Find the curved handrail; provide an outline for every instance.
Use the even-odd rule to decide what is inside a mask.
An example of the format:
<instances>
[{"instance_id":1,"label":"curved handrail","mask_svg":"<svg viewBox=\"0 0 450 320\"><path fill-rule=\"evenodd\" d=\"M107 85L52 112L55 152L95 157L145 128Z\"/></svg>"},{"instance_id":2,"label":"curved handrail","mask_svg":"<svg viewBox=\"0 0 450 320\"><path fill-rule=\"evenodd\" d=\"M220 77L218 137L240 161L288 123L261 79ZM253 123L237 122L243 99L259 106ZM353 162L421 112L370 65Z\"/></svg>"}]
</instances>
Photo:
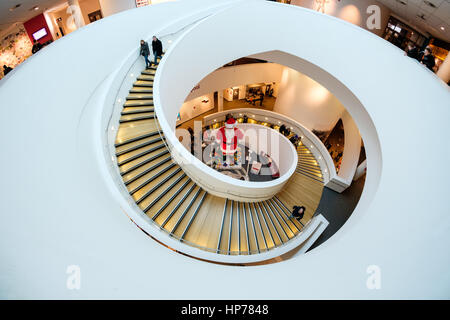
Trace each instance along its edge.
<instances>
[{"instance_id":1,"label":"curved handrail","mask_svg":"<svg viewBox=\"0 0 450 320\"><path fill-rule=\"evenodd\" d=\"M249 114L251 118L259 121L268 122L272 119L272 123L285 124L293 131L302 138L302 143L311 142L314 147L310 150L318 161L324 178L324 184L326 185L329 181L337 176L334 164L328 151L320 139L309 130L297 121L282 114L271 111L253 108L239 108L220 112L209 115L204 118L204 125L212 125L215 119L216 120L224 118L226 114L231 114L237 117L241 117L245 114Z\"/></svg>"}]
</instances>

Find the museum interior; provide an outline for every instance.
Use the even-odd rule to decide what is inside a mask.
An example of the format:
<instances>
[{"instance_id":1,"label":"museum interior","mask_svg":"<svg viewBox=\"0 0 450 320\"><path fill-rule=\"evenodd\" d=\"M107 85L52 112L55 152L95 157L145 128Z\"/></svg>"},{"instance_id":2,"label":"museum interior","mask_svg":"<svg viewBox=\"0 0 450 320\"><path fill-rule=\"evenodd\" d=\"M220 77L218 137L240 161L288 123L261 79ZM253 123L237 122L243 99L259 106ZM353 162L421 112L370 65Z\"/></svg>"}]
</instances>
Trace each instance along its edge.
<instances>
[{"instance_id":1,"label":"museum interior","mask_svg":"<svg viewBox=\"0 0 450 320\"><path fill-rule=\"evenodd\" d=\"M435 159L445 166L450 153L442 146L447 135L445 121L450 99L450 0L360 0L221 1L83 0L19 0L0 3L0 97L4 111L2 148L12 157L1 164L9 169L1 187L4 197L2 220L17 219L34 245L44 248L49 262L75 253L88 265L114 260L118 266L130 263L136 256L165 270L164 264L175 255L194 273L204 271L203 266L265 270L257 268L290 268L289 275L303 262L305 272L325 274L319 267L353 259L352 253L368 260L359 248L365 243L380 257L387 257L371 239L375 232L387 242L400 229L426 232L418 219L408 219L408 212L426 210L437 229L444 216L441 193L449 170L437 173ZM5 228L1 233L5 240L20 237ZM114 254L114 248L126 253L122 258ZM448 259L437 254L428 260ZM30 193L26 202L16 200ZM14 253L8 251L8 257L15 262ZM60 245L50 238L58 236ZM49 297L57 294L48 288Z\"/></svg>"}]
</instances>

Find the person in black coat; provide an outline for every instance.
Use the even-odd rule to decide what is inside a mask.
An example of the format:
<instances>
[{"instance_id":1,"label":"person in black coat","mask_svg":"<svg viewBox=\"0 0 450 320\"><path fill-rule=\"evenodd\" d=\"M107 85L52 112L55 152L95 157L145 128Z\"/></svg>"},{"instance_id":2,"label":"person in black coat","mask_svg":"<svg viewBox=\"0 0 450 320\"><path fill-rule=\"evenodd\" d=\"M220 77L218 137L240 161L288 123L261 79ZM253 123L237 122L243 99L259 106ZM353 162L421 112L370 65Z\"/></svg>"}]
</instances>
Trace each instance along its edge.
<instances>
[{"instance_id":1,"label":"person in black coat","mask_svg":"<svg viewBox=\"0 0 450 320\"><path fill-rule=\"evenodd\" d=\"M434 69L435 63L435 58L432 54L432 49L429 47L427 47L424 52L424 55L421 61L421 63L425 65L428 69L434 72L433 67Z\"/></svg>"},{"instance_id":2,"label":"person in black coat","mask_svg":"<svg viewBox=\"0 0 450 320\"><path fill-rule=\"evenodd\" d=\"M3 67L3 71L5 77L10 71L14 70L10 67L5 65Z\"/></svg>"},{"instance_id":3,"label":"person in black coat","mask_svg":"<svg viewBox=\"0 0 450 320\"><path fill-rule=\"evenodd\" d=\"M419 51L418 49L414 44L410 43L409 45L408 43L407 49L405 53L408 57L418 60L419 60Z\"/></svg>"},{"instance_id":4,"label":"person in black coat","mask_svg":"<svg viewBox=\"0 0 450 320\"><path fill-rule=\"evenodd\" d=\"M143 40L141 40L140 45L140 55L144 56L144 57L146 64L146 68L148 68L151 66L151 62L149 61L148 57L150 53L150 52L149 48L148 43Z\"/></svg>"},{"instance_id":5,"label":"person in black coat","mask_svg":"<svg viewBox=\"0 0 450 320\"><path fill-rule=\"evenodd\" d=\"M300 222L301 219L303 219L306 208L303 206L294 206L293 209L293 211L289 219L295 218L296 220Z\"/></svg>"},{"instance_id":6,"label":"person in black coat","mask_svg":"<svg viewBox=\"0 0 450 320\"><path fill-rule=\"evenodd\" d=\"M38 42L36 41L38 40L34 40L33 46L32 49L32 54L34 54L38 52L38 51L42 49L43 46Z\"/></svg>"},{"instance_id":7,"label":"person in black coat","mask_svg":"<svg viewBox=\"0 0 450 320\"><path fill-rule=\"evenodd\" d=\"M154 64L155 66L158 64L157 61L158 58L162 58L163 51L162 42L155 36L153 36L152 45L153 52L154 56Z\"/></svg>"}]
</instances>

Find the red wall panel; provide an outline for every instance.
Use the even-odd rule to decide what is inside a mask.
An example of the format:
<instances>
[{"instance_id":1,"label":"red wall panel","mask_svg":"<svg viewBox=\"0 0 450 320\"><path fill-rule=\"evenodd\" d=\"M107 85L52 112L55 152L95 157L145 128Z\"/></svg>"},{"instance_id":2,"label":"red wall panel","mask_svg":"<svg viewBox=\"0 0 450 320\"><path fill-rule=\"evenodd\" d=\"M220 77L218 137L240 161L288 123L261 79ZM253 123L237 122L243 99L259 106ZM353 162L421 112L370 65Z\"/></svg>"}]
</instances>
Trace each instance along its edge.
<instances>
[{"instance_id":1,"label":"red wall panel","mask_svg":"<svg viewBox=\"0 0 450 320\"><path fill-rule=\"evenodd\" d=\"M33 43L34 39L32 35L34 33L39 30L43 28L45 28L47 32L47 35L39 40L40 43L43 44L48 41L54 40L53 39L43 14L41 14L29 20L24 23L25 30L26 30L31 41Z\"/></svg>"}]
</instances>

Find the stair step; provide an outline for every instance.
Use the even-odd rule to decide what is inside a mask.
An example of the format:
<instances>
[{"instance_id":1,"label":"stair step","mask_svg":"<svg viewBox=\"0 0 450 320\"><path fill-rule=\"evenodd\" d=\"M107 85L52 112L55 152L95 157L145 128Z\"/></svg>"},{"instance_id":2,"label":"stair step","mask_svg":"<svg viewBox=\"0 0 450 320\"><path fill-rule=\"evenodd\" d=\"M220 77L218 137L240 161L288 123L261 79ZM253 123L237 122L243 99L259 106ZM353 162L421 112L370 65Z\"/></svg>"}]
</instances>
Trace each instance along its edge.
<instances>
[{"instance_id":1,"label":"stair step","mask_svg":"<svg viewBox=\"0 0 450 320\"><path fill-rule=\"evenodd\" d=\"M137 77L137 80L140 81L148 81L153 83L154 79L154 75L141 74L141 75Z\"/></svg>"},{"instance_id":2,"label":"stair step","mask_svg":"<svg viewBox=\"0 0 450 320\"><path fill-rule=\"evenodd\" d=\"M180 219L183 213L192 201L195 194L200 188L194 183L192 183L189 189L185 190L182 198L178 200L176 204L172 209L167 215L164 220L161 224L160 227L164 229L170 233L176 225Z\"/></svg>"},{"instance_id":3,"label":"stair step","mask_svg":"<svg viewBox=\"0 0 450 320\"><path fill-rule=\"evenodd\" d=\"M146 113L136 117L130 116L122 116L120 120L119 119L119 123L126 123L135 121L150 120L155 118L154 113Z\"/></svg>"},{"instance_id":4,"label":"stair step","mask_svg":"<svg viewBox=\"0 0 450 320\"><path fill-rule=\"evenodd\" d=\"M157 131L153 131L155 132L150 132L146 134L138 136L133 138L127 139L115 144L116 149L117 148L127 144L142 140L147 138L152 137L159 135L159 132Z\"/></svg>"},{"instance_id":5,"label":"stair step","mask_svg":"<svg viewBox=\"0 0 450 320\"><path fill-rule=\"evenodd\" d=\"M121 172L121 176L125 176L136 170L141 168L147 164L151 163L152 162L165 156L169 155L169 151L166 149L162 151L137 163L134 165L127 168L123 171Z\"/></svg>"},{"instance_id":6,"label":"stair step","mask_svg":"<svg viewBox=\"0 0 450 320\"><path fill-rule=\"evenodd\" d=\"M129 93L135 93L139 94L144 93L153 93L153 88L145 87L132 87L134 88L130 90Z\"/></svg>"},{"instance_id":7,"label":"stair step","mask_svg":"<svg viewBox=\"0 0 450 320\"><path fill-rule=\"evenodd\" d=\"M157 191L161 190L160 188L167 184L169 182L174 178L179 178L185 173L183 173L181 168L179 167L173 167L158 179L157 183L150 188L146 190L146 192L139 196L139 197L136 201L136 202L141 208L145 212L146 212L151 209L148 206L144 207L143 203Z\"/></svg>"},{"instance_id":8,"label":"stair step","mask_svg":"<svg viewBox=\"0 0 450 320\"><path fill-rule=\"evenodd\" d=\"M153 101L153 99L149 99L151 100L129 100L125 102L124 107L128 107L126 108L133 107L152 106L154 106Z\"/></svg>"},{"instance_id":9,"label":"stair step","mask_svg":"<svg viewBox=\"0 0 450 320\"><path fill-rule=\"evenodd\" d=\"M135 141L125 144L123 145L131 144L135 144L130 146L129 146L125 149L116 150L116 156L118 157L137 150L142 148L156 144L160 144L162 140L162 139L159 135L157 136L151 136L144 139L135 140ZM143 140L148 140L146 141L141 141Z\"/></svg>"},{"instance_id":10,"label":"stair step","mask_svg":"<svg viewBox=\"0 0 450 320\"><path fill-rule=\"evenodd\" d=\"M143 93L139 94L135 93L130 93L126 98L126 100L153 100L153 94Z\"/></svg>"},{"instance_id":11,"label":"stair step","mask_svg":"<svg viewBox=\"0 0 450 320\"><path fill-rule=\"evenodd\" d=\"M173 191L169 198L158 210L151 215L152 220L154 220L162 229L164 226L164 222L170 220L170 215L175 213L182 204L183 203L183 199L187 198L189 190L196 184L189 178L183 183L183 184Z\"/></svg>"},{"instance_id":12,"label":"stair step","mask_svg":"<svg viewBox=\"0 0 450 320\"><path fill-rule=\"evenodd\" d=\"M141 75L148 75L152 76L152 75L154 76L156 72L156 68L152 67L152 68L144 70L141 73Z\"/></svg>"},{"instance_id":13,"label":"stair step","mask_svg":"<svg viewBox=\"0 0 450 320\"><path fill-rule=\"evenodd\" d=\"M163 165L171 161L171 157L169 156L165 156L167 157L160 158L155 161L155 163L151 163L147 165L141 167L139 171L137 169L133 174L123 175L122 177L126 186L127 186L145 175L155 170L156 170Z\"/></svg>"},{"instance_id":14,"label":"stair step","mask_svg":"<svg viewBox=\"0 0 450 320\"><path fill-rule=\"evenodd\" d=\"M165 144L163 143L160 144L155 146L141 152L138 152L125 159L118 161L118 165L121 166L131 162L145 156L154 152L158 150L164 149L167 150L167 148Z\"/></svg>"},{"instance_id":15,"label":"stair step","mask_svg":"<svg viewBox=\"0 0 450 320\"><path fill-rule=\"evenodd\" d=\"M139 177L141 178L135 181L134 181L128 185L129 191L130 194L133 195L154 181L161 176L165 174L172 169L175 169L176 165L175 163L170 163L167 165L162 165L162 168L158 172L150 174L150 175L146 177L147 176Z\"/></svg>"},{"instance_id":16,"label":"stair step","mask_svg":"<svg viewBox=\"0 0 450 320\"><path fill-rule=\"evenodd\" d=\"M135 87L153 87L153 80L149 81L145 80L140 80L136 81L133 85Z\"/></svg>"},{"instance_id":17,"label":"stair step","mask_svg":"<svg viewBox=\"0 0 450 320\"><path fill-rule=\"evenodd\" d=\"M323 179L312 174L311 173L305 172L301 170L296 170L296 172L305 176L312 179L317 181L323 183Z\"/></svg>"},{"instance_id":18,"label":"stair step","mask_svg":"<svg viewBox=\"0 0 450 320\"><path fill-rule=\"evenodd\" d=\"M154 112L154 108L144 108L142 109L136 109L128 111L124 111L120 114L123 115L130 115L146 113L152 113Z\"/></svg>"},{"instance_id":19,"label":"stair step","mask_svg":"<svg viewBox=\"0 0 450 320\"><path fill-rule=\"evenodd\" d=\"M180 172L176 173L165 182L163 187L159 188L158 192L154 192L150 194L139 204L142 209L147 214L154 206L159 205L155 209L156 212L162 208L168 206L171 198L177 196L172 192L179 192L174 188L178 185L178 189L185 184L188 183L189 179L185 173L181 169ZM152 216L157 215L154 211Z\"/></svg>"}]
</instances>

